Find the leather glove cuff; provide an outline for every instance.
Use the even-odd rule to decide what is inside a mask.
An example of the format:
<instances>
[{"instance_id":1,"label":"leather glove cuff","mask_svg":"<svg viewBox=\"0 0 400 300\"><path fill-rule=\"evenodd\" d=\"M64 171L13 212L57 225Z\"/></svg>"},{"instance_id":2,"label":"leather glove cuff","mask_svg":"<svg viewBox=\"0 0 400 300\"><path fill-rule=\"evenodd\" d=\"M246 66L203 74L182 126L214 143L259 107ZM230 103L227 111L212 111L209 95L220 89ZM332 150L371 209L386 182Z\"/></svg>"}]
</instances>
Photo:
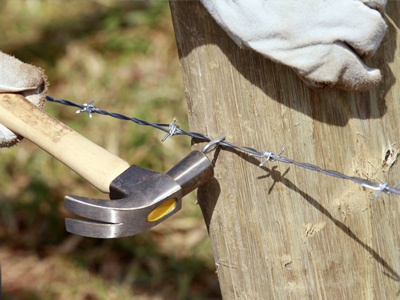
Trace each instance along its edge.
<instances>
[{"instance_id":1,"label":"leather glove cuff","mask_svg":"<svg viewBox=\"0 0 400 300\"><path fill-rule=\"evenodd\" d=\"M16 58L0 51L0 93L18 93L22 95L31 102L40 108L44 106L48 83L47 78L43 70L40 68L24 63ZM19 136L0 124L0 147L9 147L14 145L23 138Z\"/></svg>"}]
</instances>

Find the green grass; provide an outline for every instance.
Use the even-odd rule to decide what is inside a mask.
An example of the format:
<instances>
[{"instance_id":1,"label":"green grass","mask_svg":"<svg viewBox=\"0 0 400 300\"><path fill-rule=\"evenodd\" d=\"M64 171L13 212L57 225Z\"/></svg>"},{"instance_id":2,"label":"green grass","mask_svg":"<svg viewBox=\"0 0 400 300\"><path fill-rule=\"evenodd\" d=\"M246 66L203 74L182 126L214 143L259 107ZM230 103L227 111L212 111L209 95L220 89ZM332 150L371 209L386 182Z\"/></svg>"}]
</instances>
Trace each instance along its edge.
<instances>
[{"instance_id":1,"label":"green grass","mask_svg":"<svg viewBox=\"0 0 400 300\"><path fill-rule=\"evenodd\" d=\"M188 195L182 211L153 230L133 237L110 240L101 240L75 237L66 233L64 227L64 217L68 214L63 207L63 195L73 194L91 197L105 197L77 175L26 140L11 149L1 149L0 168L0 250L10 251L19 262L27 258L35 258L35 265L54 266L53 271L45 272L38 278L3 269L3 277L14 275L20 280L4 281L5 299L219 299L219 292L213 258L199 207L194 204L194 194ZM167 1L12 1L0 2L0 26L3 36L0 42L1 50L44 69L50 81L49 94L57 98L63 98L83 103L93 99L98 107L155 122L170 123L175 116L181 128L188 129L185 100L173 30ZM76 109L48 102L45 110L93 141L115 153L130 163L165 172L191 151L188 137L174 137L161 144L161 140L165 133L128 122L97 115L90 119L84 114L75 114ZM54 276L61 276L62 280L54 281ZM64 276L60 275L58 268L62 268ZM178 224L186 224L182 230Z\"/></svg>"}]
</instances>

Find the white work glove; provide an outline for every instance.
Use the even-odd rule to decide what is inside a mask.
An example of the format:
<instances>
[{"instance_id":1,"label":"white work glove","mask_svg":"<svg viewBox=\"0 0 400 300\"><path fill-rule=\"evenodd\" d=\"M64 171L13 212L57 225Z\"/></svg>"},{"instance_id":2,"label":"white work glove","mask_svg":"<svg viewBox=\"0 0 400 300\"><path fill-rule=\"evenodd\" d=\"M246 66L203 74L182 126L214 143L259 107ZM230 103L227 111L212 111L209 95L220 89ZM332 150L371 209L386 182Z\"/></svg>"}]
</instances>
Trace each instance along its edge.
<instances>
[{"instance_id":1,"label":"white work glove","mask_svg":"<svg viewBox=\"0 0 400 300\"><path fill-rule=\"evenodd\" d=\"M380 13L384 10L387 0L281 0L200 0L217 22L239 46L246 46L260 53L273 60L291 67L310 85L317 88L327 85L354 91L365 90L377 85L381 79L381 74L379 70L370 68L360 60L373 55L381 43L387 27Z\"/></svg>"},{"instance_id":2,"label":"white work glove","mask_svg":"<svg viewBox=\"0 0 400 300\"><path fill-rule=\"evenodd\" d=\"M47 88L47 78L43 70L34 66L24 63L17 59L0 51L0 93L18 93L22 95L37 106L43 109ZM16 144L16 143L23 138L18 136L0 124L0 147L9 147Z\"/></svg>"}]
</instances>

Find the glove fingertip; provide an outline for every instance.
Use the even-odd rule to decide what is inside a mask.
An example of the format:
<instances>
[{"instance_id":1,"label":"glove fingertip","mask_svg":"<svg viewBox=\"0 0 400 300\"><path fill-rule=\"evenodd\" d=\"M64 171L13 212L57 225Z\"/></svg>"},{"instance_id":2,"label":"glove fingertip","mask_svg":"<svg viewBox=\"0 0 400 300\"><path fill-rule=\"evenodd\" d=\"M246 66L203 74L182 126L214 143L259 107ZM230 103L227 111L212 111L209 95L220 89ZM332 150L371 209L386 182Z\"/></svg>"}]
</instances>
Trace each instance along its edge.
<instances>
[{"instance_id":1,"label":"glove fingertip","mask_svg":"<svg viewBox=\"0 0 400 300\"><path fill-rule=\"evenodd\" d=\"M323 76L315 77L311 75L304 75L298 72L300 79L304 82L311 88L315 90L320 90L328 86L334 88L338 88L349 91L353 91L357 92L366 91L379 85L382 79L382 75L380 69L372 69L367 67L363 70L344 69L342 73L334 80L331 78L325 78L325 81Z\"/></svg>"},{"instance_id":2,"label":"glove fingertip","mask_svg":"<svg viewBox=\"0 0 400 300\"><path fill-rule=\"evenodd\" d=\"M23 139L24 138L20 136L15 134L7 128L1 124L0 125L0 148L11 147L15 145Z\"/></svg>"},{"instance_id":3,"label":"glove fingertip","mask_svg":"<svg viewBox=\"0 0 400 300\"><path fill-rule=\"evenodd\" d=\"M366 91L377 86L382 81L382 75L379 69L372 69L368 68L358 72L353 70L350 72L344 72L342 76L339 79L335 86L347 90L360 92L362 91Z\"/></svg>"},{"instance_id":4,"label":"glove fingertip","mask_svg":"<svg viewBox=\"0 0 400 300\"><path fill-rule=\"evenodd\" d=\"M338 88L350 91L365 91L377 86L382 80L381 70L368 67L348 46L342 43L337 43L330 46L313 47L313 52L314 56L321 59L316 63L302 66L306 68L299 68L298 73L307 79L307 83L311 82L315 83L324 84L327 86ZM310 86L314 88L315 84Z\"/></svg>"}]
</instances>

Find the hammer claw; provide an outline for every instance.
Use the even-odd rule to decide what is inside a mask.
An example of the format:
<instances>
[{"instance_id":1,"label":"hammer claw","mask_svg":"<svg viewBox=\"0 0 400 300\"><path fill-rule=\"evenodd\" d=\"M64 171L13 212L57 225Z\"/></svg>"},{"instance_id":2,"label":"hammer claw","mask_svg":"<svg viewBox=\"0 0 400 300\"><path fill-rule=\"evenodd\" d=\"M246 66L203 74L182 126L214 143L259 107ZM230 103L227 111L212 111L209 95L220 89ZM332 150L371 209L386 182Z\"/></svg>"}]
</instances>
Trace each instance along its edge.
<instances>
[{"instance_id":1,"label":"hammer claw","mask_svg":"<svg viewBox=\"0 0 400 300\"><path fill-rule=\"evenodd\" d=\"M107 204L114 202L113 204L117 204L118 200L114 201L105 200L89 198L77 196L65 196L65 208L69 211L78 215L85 218L106 223L118 223L123 222L122 215L118 213L117 209L107 207Z\"/></svg>"},{"instance_id":2,"label":"hammer claw","mask_svg":"<svg viewBox=\"0 0 400 300\"><path fill-rule=\"evenodd\" d=\"M110 200L105 200L75 196L65 196L65 206L67 210L86 219L66 219L66 227L68 232L88 237L103 238L111 238L128 236L140 233L153 227L180 210L182 197L208 180L213 176L212 164L203 153L193 151L173 168L165 174L145 169L134 165L130 167L111 182L110 187Z\"/></svg>"},{"instance_id":3,"label":"hammer claw","mask_svg":"<svg viewBox=\"0 0 400 300\"><path fill-rule=\"evenodd\" d=\"M91 220L65 218L66 230L71 233L83 236L97 238L113 238L118 237L125 236L127 235L123 235L123 224L119 223L118 224L114 224L99 222Z\"/></svg>"}]
</instances>

